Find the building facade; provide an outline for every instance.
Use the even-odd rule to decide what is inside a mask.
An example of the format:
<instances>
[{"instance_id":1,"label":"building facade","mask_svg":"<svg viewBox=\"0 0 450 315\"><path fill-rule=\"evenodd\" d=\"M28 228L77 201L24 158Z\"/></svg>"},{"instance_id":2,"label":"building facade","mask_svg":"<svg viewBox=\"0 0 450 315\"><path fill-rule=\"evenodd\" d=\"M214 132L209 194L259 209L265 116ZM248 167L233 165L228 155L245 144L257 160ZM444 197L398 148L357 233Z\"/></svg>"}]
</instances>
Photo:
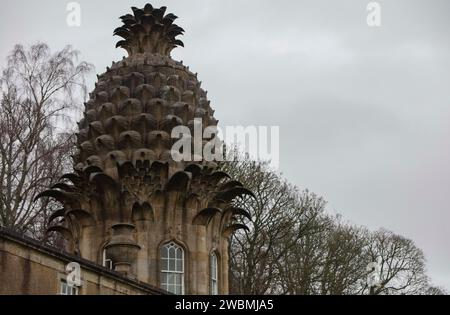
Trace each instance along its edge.
<instances>
[{"instance_id":1,"label":"building facade","mask_svg":"<svg viewBox=\"0 0 450 315\"><path fill-rule=\"evenodd\" d=\"M240 216L251 218L246 210L232 206L235 199L252 193L221 171L218 163L204 157L203 153L217 149L216 133L209 133L199 139L193 136L196 132L204 133L218 125L206 93L196 75L180 62L172 59L169 52L183 44L177 37L185 31L175 24L176 16L166 12L166 7L154 8L148 3L143 9L132 8L132 13L121 17L123 25L113 32L123 39L116 44L129 54L122 61L116 62L98 77L98 81L85 106L84 118L78 124L77 142L78 152L74 158L74 172L63 176L60 181L37 198L53 198L63 206L51 216L49 232L61 233L67 243L66 251L74 257L111 269L126 279L154 286L175 294L228 294L228 239L236 230L246 228L235 219ZM181 141L184 145L179 151L173 148Z\"/></svg>"},{"instance_id":2,"label":"building facade","mask_svg":"<svg viewBox=\"0 0 450 315\"><path fill-rule=\"evenodd\" d=\"M165 291L144 283L125 277L119 273L112 271L97 264L44 245L37 241L6 230L0 227L0 295L120 295L159 295L168 294ZM79 263L81 280L80 285L70 287L67 282L67 275L66 266L71 263Z\"/></svg>"}]
</instances>

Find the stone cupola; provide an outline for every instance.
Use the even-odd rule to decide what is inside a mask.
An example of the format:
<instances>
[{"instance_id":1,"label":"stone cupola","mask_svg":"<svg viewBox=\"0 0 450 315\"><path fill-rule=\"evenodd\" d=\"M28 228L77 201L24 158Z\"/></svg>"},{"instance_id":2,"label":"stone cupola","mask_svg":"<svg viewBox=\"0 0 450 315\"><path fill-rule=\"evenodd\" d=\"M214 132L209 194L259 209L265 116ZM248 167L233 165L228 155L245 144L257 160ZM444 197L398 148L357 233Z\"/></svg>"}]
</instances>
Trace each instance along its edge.
<instances>
[{"instance_id":1,"label":"stone cupola","mask_svg":"<svg viewBox=\"0 0 450 315\"><path fill-rule=\"evenodd\" d=\"M172 146L178 139L171 139L172 128L183 125L193 130L196 121L202 120L202 128L218 125L213 110L196 75L180 62L173 60L169 54L175 47L184 45L177 37L185 31L175 24L176 16L166 12L166 7L154 8L149 3L142 9L132 8L133 13L121 17L123 25L115 30L114 34L123 38L116 46L127 50L128 57L115 63L99 76L94 90L85 106L84 117L78 124L77 153L74 157L74 172L63 176L60 181L39 196L55 198L63 207L51 215L49 232L60 232L67 241L67 251L100 264L107 262L118 272L178 294L228 294L228 237L238 229L247 227L236 223L236 216L250 217L247 211L232 206L234 198L253 194L218 168L218 163L203 160L195 162L186 161L176 162L172 156Z\"/></svg>"}]
</instances>

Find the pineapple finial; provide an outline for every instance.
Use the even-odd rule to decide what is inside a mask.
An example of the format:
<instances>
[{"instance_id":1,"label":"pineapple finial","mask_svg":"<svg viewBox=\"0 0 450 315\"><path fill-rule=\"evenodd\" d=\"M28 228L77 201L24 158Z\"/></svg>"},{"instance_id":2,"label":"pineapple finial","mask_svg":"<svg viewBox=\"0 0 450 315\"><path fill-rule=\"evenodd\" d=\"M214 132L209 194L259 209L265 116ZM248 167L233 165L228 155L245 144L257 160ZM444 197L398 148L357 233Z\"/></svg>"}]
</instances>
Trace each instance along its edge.
<instances>
[{"instance_id":1,"label":"pineapple finial","mask_svg":"<svg viewBox=\"0 0 450 315\"><path fill-rule=\"evenodd\" d=\"M114 31L114 35L124 38L116 44L116 48L120 47L126 50L130 56L143 53L152 54L159 54L169 56L171 51L178 46L184 47L183 42L175 38L184 33L184 29L173 23L178 17L171 13L165 15L167 7L153 8L151 4L146 4L142 10L132 6L133 14L128 14L120 17L124 25L118 28Z\"/></svg>"}]
</instances>

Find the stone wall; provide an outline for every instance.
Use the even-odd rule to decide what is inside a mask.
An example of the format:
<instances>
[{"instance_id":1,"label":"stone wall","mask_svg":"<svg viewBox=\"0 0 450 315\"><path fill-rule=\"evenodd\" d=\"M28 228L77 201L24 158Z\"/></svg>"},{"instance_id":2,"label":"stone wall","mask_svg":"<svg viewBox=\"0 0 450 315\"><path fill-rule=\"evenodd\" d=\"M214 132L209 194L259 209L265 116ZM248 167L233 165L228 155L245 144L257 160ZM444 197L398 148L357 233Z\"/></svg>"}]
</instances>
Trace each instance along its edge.
<instances>
[{"instance_id":1,"label":"stone wall","mask_svg":"<svg viewBox=\"0 0 450 315\"><path fill-rule=\"evenodd\" d=\"M80 264L82 284L79 290L79 295L157 295L166 294L164 291L144 283L132 279L126 278L119 274L96 264L43 245L36 241L0 228L0 295L24 294L37 295L51 295L60 294L61 281L66 279L65 266L72 261Z\"/></svg>"}]
</instances>

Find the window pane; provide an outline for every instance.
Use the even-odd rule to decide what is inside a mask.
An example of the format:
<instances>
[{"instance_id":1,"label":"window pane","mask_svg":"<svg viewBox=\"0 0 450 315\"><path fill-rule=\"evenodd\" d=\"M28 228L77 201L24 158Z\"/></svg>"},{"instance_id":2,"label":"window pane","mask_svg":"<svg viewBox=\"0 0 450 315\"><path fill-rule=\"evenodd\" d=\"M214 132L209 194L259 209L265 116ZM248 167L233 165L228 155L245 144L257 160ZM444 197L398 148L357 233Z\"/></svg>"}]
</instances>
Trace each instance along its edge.
<instances>
[{"instance_id":1,"label":"window pane","mask_svg":"<svg viewBox=\"0 0 450 315\"><path fill-rule=\"evenodd\" d=\"M176 258L181 260L182 258L183 260L183 252L181 248L179 248L178 247L177 252Z\"/></svg>"},{"instance_id":2,"label":"window pane","mask_svg":"<svg viewBox=\"0 0 450 315\"><path fill-rule=\"evenodd\" d=\"M59 292L63 295L67 295L66 289L67 287L65 282L61 282L61 292Z\"/></svg>"},{"instance_id":3,"label":"window pane","mask_svg":"<svg viewBox=\"0 0 450 315\"><path fill-rule=\"evenodd\" d=\"M161 258L168 258L167 251L167 247L165 246L164 245L161 249L161 254L160 252Z\"/></svg>"},{"instance_id":4,"label":"window pane","mask_svg":"<svg viewBox=\"0 0 450 315\"><path fill-rule=\"evenodd\" d=\"M175 283L175 279L176 275L172 273L170 274L168 274L168 284L173 284Z\"/></svg>"},{"instance_id":5,"label":"window pane","mask_svg":"<svg viewBox=\"0 0 450 315\"><path fill-rule=\"evenodd\" d=\"M176 260L173 259L169 260L169 265L168 270L171 271L175 271L175 261Z\"/></svg>"},{"instance_id":6,"label":"window pane","mask_svg":"<svg viewBox=\"0 0 450 315\"><path fill-rule=\"evenodd\" d=\"M166 290L172 293L177 294L183 294L184 280L183 276L184 268L184 252L182 248L174 243L170 243L163 246L161 250L161 287Z\"/></svg>"},{"instance_id":7,"label":"window pane","mask_svg":"<svg viewBox=\"0 0 450 315\"><path fill-rule=\"evenodd\" d=\"M183 272L183 262L180 258L178 261L177 259L177 267L176 271Z\"/></svg>"},{"instance_id":8,"label":"window pane","mask_svg":"<svg viewBox=\"0 0 450 315\"><path fill-rule=\"evenodd\" d=\"M166 273L162 273L161 276L161 283L163 284L167 284L167 275Z\"/></svg>"},{"instance_id":9,"label":"window pane","mask_svg":"<svg viewBox=\"0 0 450 315\"><path fill-rule=\"evenodd\" d=\"M213 279L216 279L217 271L217 259L215 254L212 254L211 257L211 275Z\"/></svg>"},{"instance_id":10,"label":"window pane","mask_svg":"<svg viewBox=\"0 0 450 315\"><path fill-rule=\"evenodd\" d=\"M213 295L217 295L218 293L218 284L217 280L218 276L218 262L217 257L215 253L212 253L210 257L210 293Z\"/></svg>"},{"instance_id":11,"label":"window pane","mask_svg":"<svg viewBox=\"0 0 450 315\"><path fill-rule=\"evenodd\" d=\"M61 279L60 286L60 294L63 295L78 295L78 288L74 286L72 287L68 286L66 282L62 280Z\"/></svg>"},{"instance_id":12,"label":"window pane","mask_svg":"<svg viewBox=\"0 0 450 315\"><path fill-rule=\"evenodd\" d=\"M170 259L174 259L176 256L175 251L177 250L173 247L170 247L169 252L169 257Z\"/></svg>"},{"instance_id":13,"label":"window pane","mask_svg":"<svg viewBox=\"0 0 450 315\"><path fill-rule=\"evenodd\" d=\"M179 286L183 285L182 284L182 276L183 275L179 274L177 275L176 276L176 280L175 284Z\"/></svg>"}]
</instances>

